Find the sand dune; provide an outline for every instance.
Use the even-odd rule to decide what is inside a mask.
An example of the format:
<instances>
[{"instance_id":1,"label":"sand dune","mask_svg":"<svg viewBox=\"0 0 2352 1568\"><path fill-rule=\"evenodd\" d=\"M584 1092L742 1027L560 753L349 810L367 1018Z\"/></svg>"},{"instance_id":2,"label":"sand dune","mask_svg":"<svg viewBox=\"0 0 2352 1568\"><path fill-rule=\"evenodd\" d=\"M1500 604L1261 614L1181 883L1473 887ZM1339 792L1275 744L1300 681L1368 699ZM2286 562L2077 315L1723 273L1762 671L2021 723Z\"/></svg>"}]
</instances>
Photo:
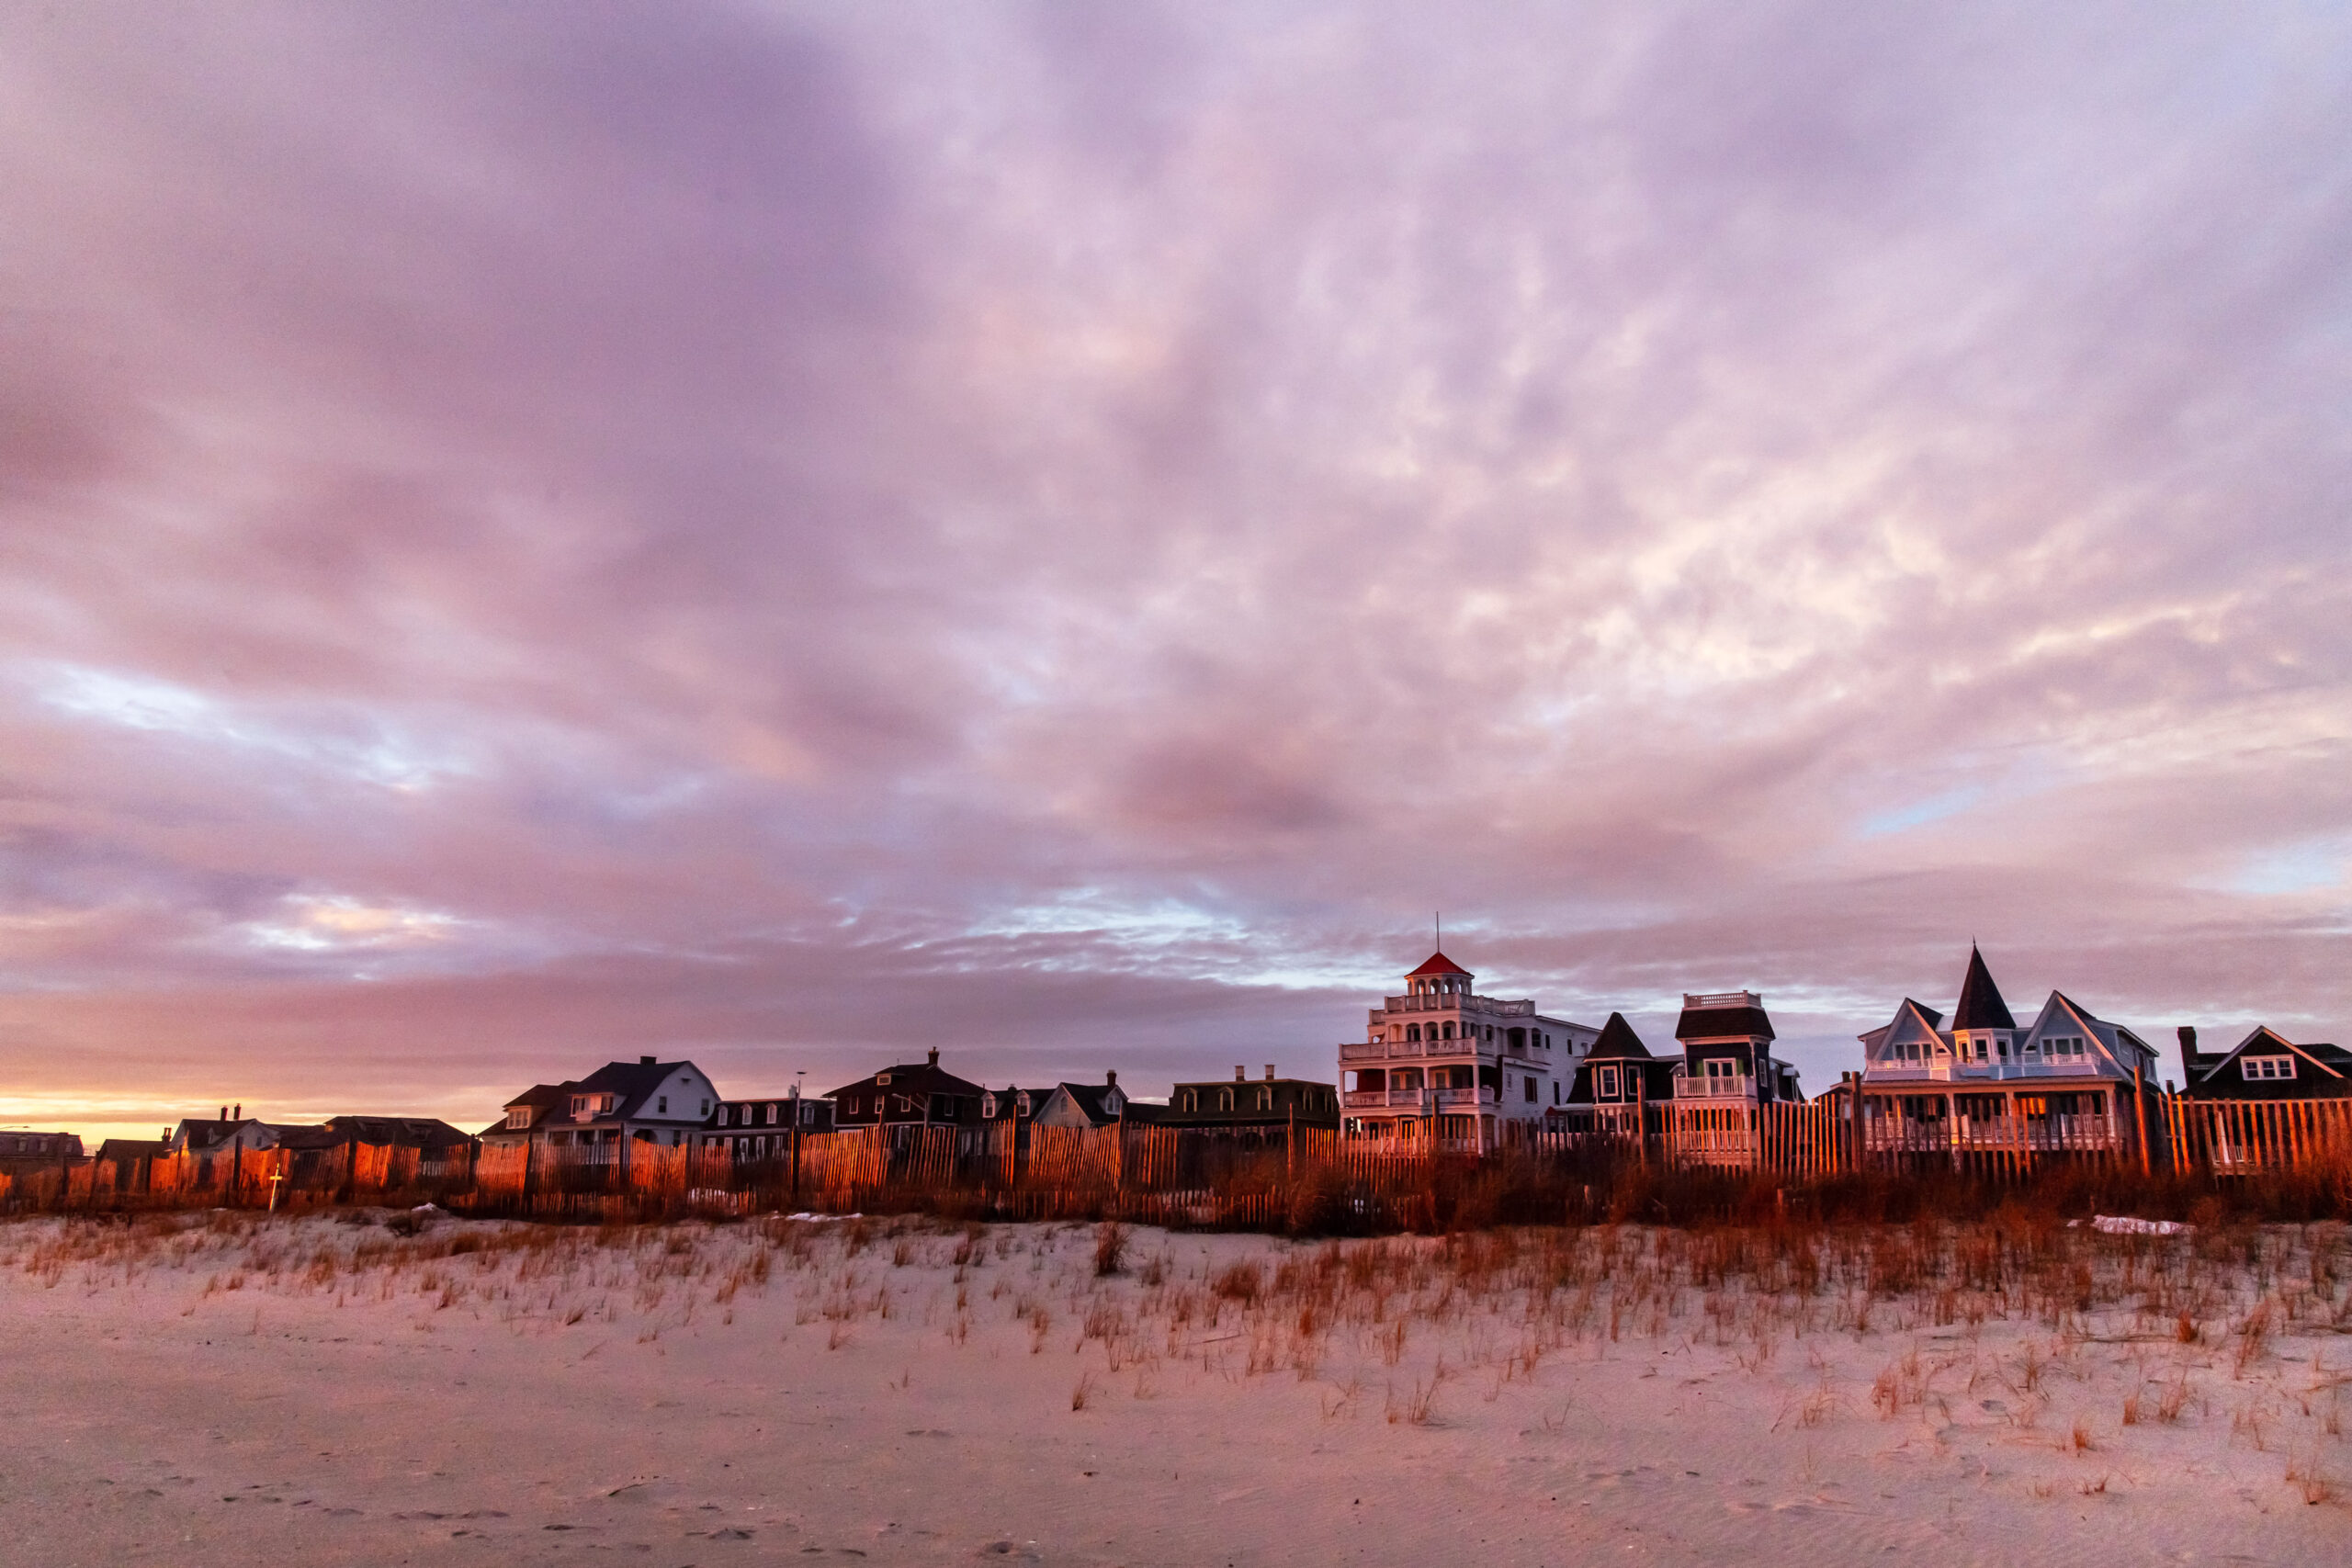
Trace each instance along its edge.
<instances>
[{"instance_id":1,"label":"sand dune","mask_svg":"<svg viewBox=\"0 0 2352 1568\"><path fill-rule=\"evenodd\" d=\"M1097 1233L1086 1227L769 1224L607 1231L434 1221L413 1237L321 1218L220 1217L107 1225L27 1220L0 1227L0 1292L11 1328L3 1383L20 1431L0 1470L8 1560L28 1563L1034 1562L1059 1563L2345 1561L2352 1552L2343 1388L2352 1378L2352 1260L2339 1226L2213 1242L2045 1235L2027 1256L1891 1232L1871 1242L1709 1237L1623 1230L1309 1245L1253 1236L1134 1233L1117 1276L1097 1276Z\"/></svg>"}]
</instances>

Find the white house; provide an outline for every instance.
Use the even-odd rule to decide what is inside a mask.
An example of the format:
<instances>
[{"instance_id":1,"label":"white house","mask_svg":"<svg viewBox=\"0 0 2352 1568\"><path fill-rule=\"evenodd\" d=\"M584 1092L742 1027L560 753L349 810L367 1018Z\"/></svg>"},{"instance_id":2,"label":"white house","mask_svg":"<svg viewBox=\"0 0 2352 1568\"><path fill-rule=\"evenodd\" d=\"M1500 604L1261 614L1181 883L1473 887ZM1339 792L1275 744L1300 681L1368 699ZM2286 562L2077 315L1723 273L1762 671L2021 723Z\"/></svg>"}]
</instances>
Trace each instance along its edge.
<instances>
[{"instance_id":1,"label":"white house","mask_svg":"<svg viewBox=\"0 0 2352 1568\"><path fill-rule=\"evenodd\" d=\"M625 1140L667 1145L683 1145L712 1118L719 1098L710 1079L690 1062L662 1062L648 1055L634 1064L611 1062L582 1080L535 1087L507 1102L503 1119L479 1134L486 1145L537 1143L559 1147L617 1146Z\"/></svg>"},{"instance_id":2,"label":"white house","mask_svg":"<svg viewBox=\"0 0 2352 1568\"><path fill-rule=\"evenodd\" d=\"M1440 952L1406 976L1407 990L1369 1011L1365 1040L1339 1046L1344 1124L1351 1133L1375 1138L1429 1134L1491 1146L1509 1124L1536 1123L1565 1097L1582 1055L1598 1037L1599 1030L1538 1013L1532 999L1503 1000L1476 994L1474 976Z\"/></svg>"},{"instance_id":3,"label":"white house","mask_svg":"<svg viewBox=\"0 0 2352 1568\"><path fill-rule=\"evenodd\" d=\"M2133 1145L2137 1125L2133 1096L2155 1088L2156 1053L2128 1028L2099 1019L2062 992L2053 991L2030 1026L2018 1026L1974 947L1949 1028L1940 1012L1906 997L1889 1023L1860 1036L1865 1059L1860 1079L1869 1146L1891 1151L2018 1153L2054 1151L2116 1152Z\"/></svg>"}]
</instances>

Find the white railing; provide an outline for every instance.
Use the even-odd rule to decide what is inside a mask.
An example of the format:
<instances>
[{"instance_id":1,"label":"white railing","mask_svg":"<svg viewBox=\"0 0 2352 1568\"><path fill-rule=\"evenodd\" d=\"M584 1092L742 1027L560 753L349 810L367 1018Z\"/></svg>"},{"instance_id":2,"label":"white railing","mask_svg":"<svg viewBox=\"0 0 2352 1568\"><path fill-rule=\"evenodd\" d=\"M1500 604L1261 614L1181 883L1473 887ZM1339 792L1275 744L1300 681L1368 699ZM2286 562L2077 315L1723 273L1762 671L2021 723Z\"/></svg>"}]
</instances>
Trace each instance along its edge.
<instances>
[{"instance_id":1,"label":"white railing","mask_svg":"<svg viewBox=\"0 0 2352 1568\"><path fill-rule=\"evenodd\" d=\"M1390 1109L1425 1111L1429 1108L1428 1089L1373 1089L1346 1091L1343 1097L1344 1108L1349 1110Z\"/></svg>"},{"instance_id":2,"label":"white railing","mask_svg":"<svg viewBox=\"0 0 2352 1568\"><path fill-rule=\"evenodd\" d=\"M1686 1076L1676 1080L1674 1096L1678 1099L1754 1099L1754 1078L1748 1076L1726 1077L1702 1076Z\"/></svg>"},{"instance_id":3,"label":"white railing","mask_svg":"<svg viewBox=\"0 0 2352 1568\"><path fill-rule=\"evenodd\" d=\"M1975 1153L2106 1151L2124 1146L2124 1124L2119 1114L2109 1113L2012 1117L1967 1115L1919 1120L1872 1114L1864 1121L1865 1146L1873 1153Z\"/></svg>"},{"instance_id":4,"label":"white railing","mask_svg":"<svg viewBox=\"0 0 2352 1568\"><path fill-rule=\"evenodd\" d=\"M1482 1050L1490 1056L1508 1048L1498 1044L1487 1046L1483 1042L1466 1039L1417 1042L1344 1042L1339 1048L1340 1059L1344 1062L1396 1058L1468 1057L1478 1055Z\"/></svg>"},{"instance_id":5,"label":"white railing","mask_svg":"<svg viewBox=\"0 0 2352 1568\"><path fill-rule=\"evenodd\" d=\"M1530 999L1503 1000L1464 993L1431 993L1385 997L1385 1010L1391 1012L1411 1012L1455 1010L1507 1017L1531 1017L1534 1015L1534 1003Z\"/></svg>"},{"instance_id":6,"label":"white railing","mask_svg":"<svg viewBox=\"0 0 2352 1568\"><path fill-rule=\"evenodd\" d=\"M1474 1108L1482 1105L1494 1105L1499 1102L1499 1092L1491 1087L1482 1086L1476 1089L1450 1089L1432 1091L1436 1095L1437 1106L1440 1111Z\"/></svg>"}]
</instances>

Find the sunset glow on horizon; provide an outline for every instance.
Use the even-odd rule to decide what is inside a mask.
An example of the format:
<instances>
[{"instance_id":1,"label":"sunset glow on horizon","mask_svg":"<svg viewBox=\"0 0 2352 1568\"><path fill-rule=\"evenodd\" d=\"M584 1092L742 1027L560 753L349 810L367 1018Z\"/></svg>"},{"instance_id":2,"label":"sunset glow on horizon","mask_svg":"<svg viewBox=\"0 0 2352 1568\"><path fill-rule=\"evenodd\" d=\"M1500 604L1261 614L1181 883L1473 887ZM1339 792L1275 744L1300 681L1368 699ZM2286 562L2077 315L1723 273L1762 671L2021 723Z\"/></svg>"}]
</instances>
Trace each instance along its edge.
<instances>
[{"instance_id":1,"label":"sunset glow on horizon","mask_svg":"<svg viewBox=\"0 0 2352 1568\"><path fill-rule=\"evenodd\" d=\"M1662 1047L1684 991L1758 990L1814 1093L1906 996L1949 1009L1974 941L2021 1013L2057 987L2169 1052L2174 1026L2352 1043L2352 14L2315 7L742 6L15 7L0 24L0 1122L137 1136L232 1101L277 1120L389 1109L481 1127L512 1092L647 1053L694 1059L730 1095L825 1089L926 1051L986 1085L1119 1077L1139 1095L1242 1064L1330 1080L1337 1044L1443 938L1483 990L1597 1027L1614 1009Z\"/></svg>"}]
</instances>

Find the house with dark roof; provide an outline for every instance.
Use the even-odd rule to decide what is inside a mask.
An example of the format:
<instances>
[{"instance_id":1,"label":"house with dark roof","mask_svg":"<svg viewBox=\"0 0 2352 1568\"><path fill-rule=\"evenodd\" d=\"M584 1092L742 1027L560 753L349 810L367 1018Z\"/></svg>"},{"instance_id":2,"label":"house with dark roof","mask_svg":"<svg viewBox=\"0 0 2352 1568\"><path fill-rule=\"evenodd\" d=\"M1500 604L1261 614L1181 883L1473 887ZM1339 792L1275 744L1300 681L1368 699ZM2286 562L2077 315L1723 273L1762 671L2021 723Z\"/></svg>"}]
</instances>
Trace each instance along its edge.
<instances>
[{"instance_id":1,"label":"house with dark roof","mask_svg":"<svg viewBox=\"0 0 2352 1568\"><path fill-rule=\"evenodd\" d=\"M535 1086L506 1102L503 1119L478 1134L487 1146L513 1145L535 1142L544 1146L571 1149L617 1148L627 1141L673 1146L684 1145L710 1120L719 1098L710 1079L689 1061L664 1062L645 1055L634 1063L611 1062L581 1080Z\"/></svg>"},{"instance_id":2,"label":"house with dark roof","mask_svg":"<svg viewBox=\"0 0 2352 1568\"><path fill-rule=\"evenodd\" d=\"M1501 999L1476 993L1474 975L1440 951L1407 975L1405 994L1388 997L1369 1014L1364 1039L1339 1046L1342 1109L1348 1129L1369 1138L1435 1136L1482 1149L1496 1145L1510 1123L1539 1125L1552 1106L1561 1103L1577 1065L1600 1031L1538 1012L1532 999Z\"/></svg>"},{"instance_id":3,"label":"house with dark roof","mask_svg":"<svg viewBox=\"0 0 2352 1568\"><path fill-rule=\"evenodd\" d=\"M1097 1129L1131 1120L1140 1122L1150 1119L1157 1107L1138 1107L1118 1088L1116 1071L1110 1071L1102 1085L1058 1082L1035 1108L1031 1122L1035 1126Z\"/></svg>"},{"instance_id":4,"label":"house with dark roof","mask_svg":"<svg viewBox=\"0 0 2352 1568\"><path fill-rule=\"evenodd\" d=\"M2069 1151L2112 1153L2134 1146L2155 1089L2155 1052L2128 1028L2098 1018L2063 992L2053 990L2030 1024L2019 1026L1974 944L1949 1027L1939 1010L1906 997L1889 1023L1860 1036L1865 1059L1860 1080L1867 1147L1898 1153L1951 1154Z\"/></svg>"},{"instance_id":5,"label":"house with dark roof","mask_svg":"<svg viewBox=\"0 0 2352 1568\"><path fill-rule=\"evenodd\" d=\"M1564 1102L1564 1110L1583 1107L1633 1108L1644 1104L1672 1100L1686 1066L1682 1055L1660 1056L1653 1054L1620 1012L1612 1011L1593 1044L1579 1063Z\"/></svg>"},{"instance_id":6,"label":"house with dark roof","mask_svg":"<svg viewBox=\"0 0 2352 1568\"><path fill-rule=\"evenodd\" d=\"M1155 1111L1158 1125L1207 1129L1300 1125L1337 1130L1340 1123L1339 1090L1330 1083L1278 1077L1275 1064L1265 1064L1262 1079L1250 1080L1244 1066L1236 1065L1231 1081L1209 1080L1174 1083L1167 1107Z\"/></svg>"},{"instance_id":7,"label":"house with dark roof","mask_svg":"<svg viewBox=\"0 0 2352 1568\"><path fill-rule=\"evenodd\" d=\"M2177 1032L2186 1074L2180 1093L2194 1100L2298 1100L2352 1098L2352 1053L2332 1043L2300 1043L2290 1041L2267 1026L2257 1026L2228 1051L2207 1053L2198 1050L2196 1028L2183 1025Z\"/></svg>"},{"instance_id":8,"label":"house with dark roof","mask_svg":"<svg viewBox=\"0 0 2352 1568\"><path fill-rule=\"evenodd\" d=\"M17 1129L0 1131L0 1170L54 1167L63 1162L77 1161L83 1157L83 1145L78 1134Z\"/></svg>"},{"instance_id":9,"label":"house with dark roof","mask_svg":"<svg viewBox=\"0 0 2352 1568\"><path fill-rule=\"evenodd\" d=\"M941 1069L938 1048L931 1048L923 1064L899 1064L831 1091L835 1126L845 1131L868 1126L899 1124L978 1126L986 1090L981 1086Z\"/></svg>"},{"instance_id":10,"label":"house with dark roof","mask_svg":"<svg viewBox=\"0 0 2352 1568\"><path fill-rule=\"evenodd\" d=\"M1732 1100L1756 1104L1802 1100L1796 1067L1772 1055L1776 1032L1758 992L1742 990L1726 993L1685 994L1675 1033L1683 1054L1683 1072L1676 1086L1676 1098L1721 1103Z\"/></svg>"}]
</instances>

